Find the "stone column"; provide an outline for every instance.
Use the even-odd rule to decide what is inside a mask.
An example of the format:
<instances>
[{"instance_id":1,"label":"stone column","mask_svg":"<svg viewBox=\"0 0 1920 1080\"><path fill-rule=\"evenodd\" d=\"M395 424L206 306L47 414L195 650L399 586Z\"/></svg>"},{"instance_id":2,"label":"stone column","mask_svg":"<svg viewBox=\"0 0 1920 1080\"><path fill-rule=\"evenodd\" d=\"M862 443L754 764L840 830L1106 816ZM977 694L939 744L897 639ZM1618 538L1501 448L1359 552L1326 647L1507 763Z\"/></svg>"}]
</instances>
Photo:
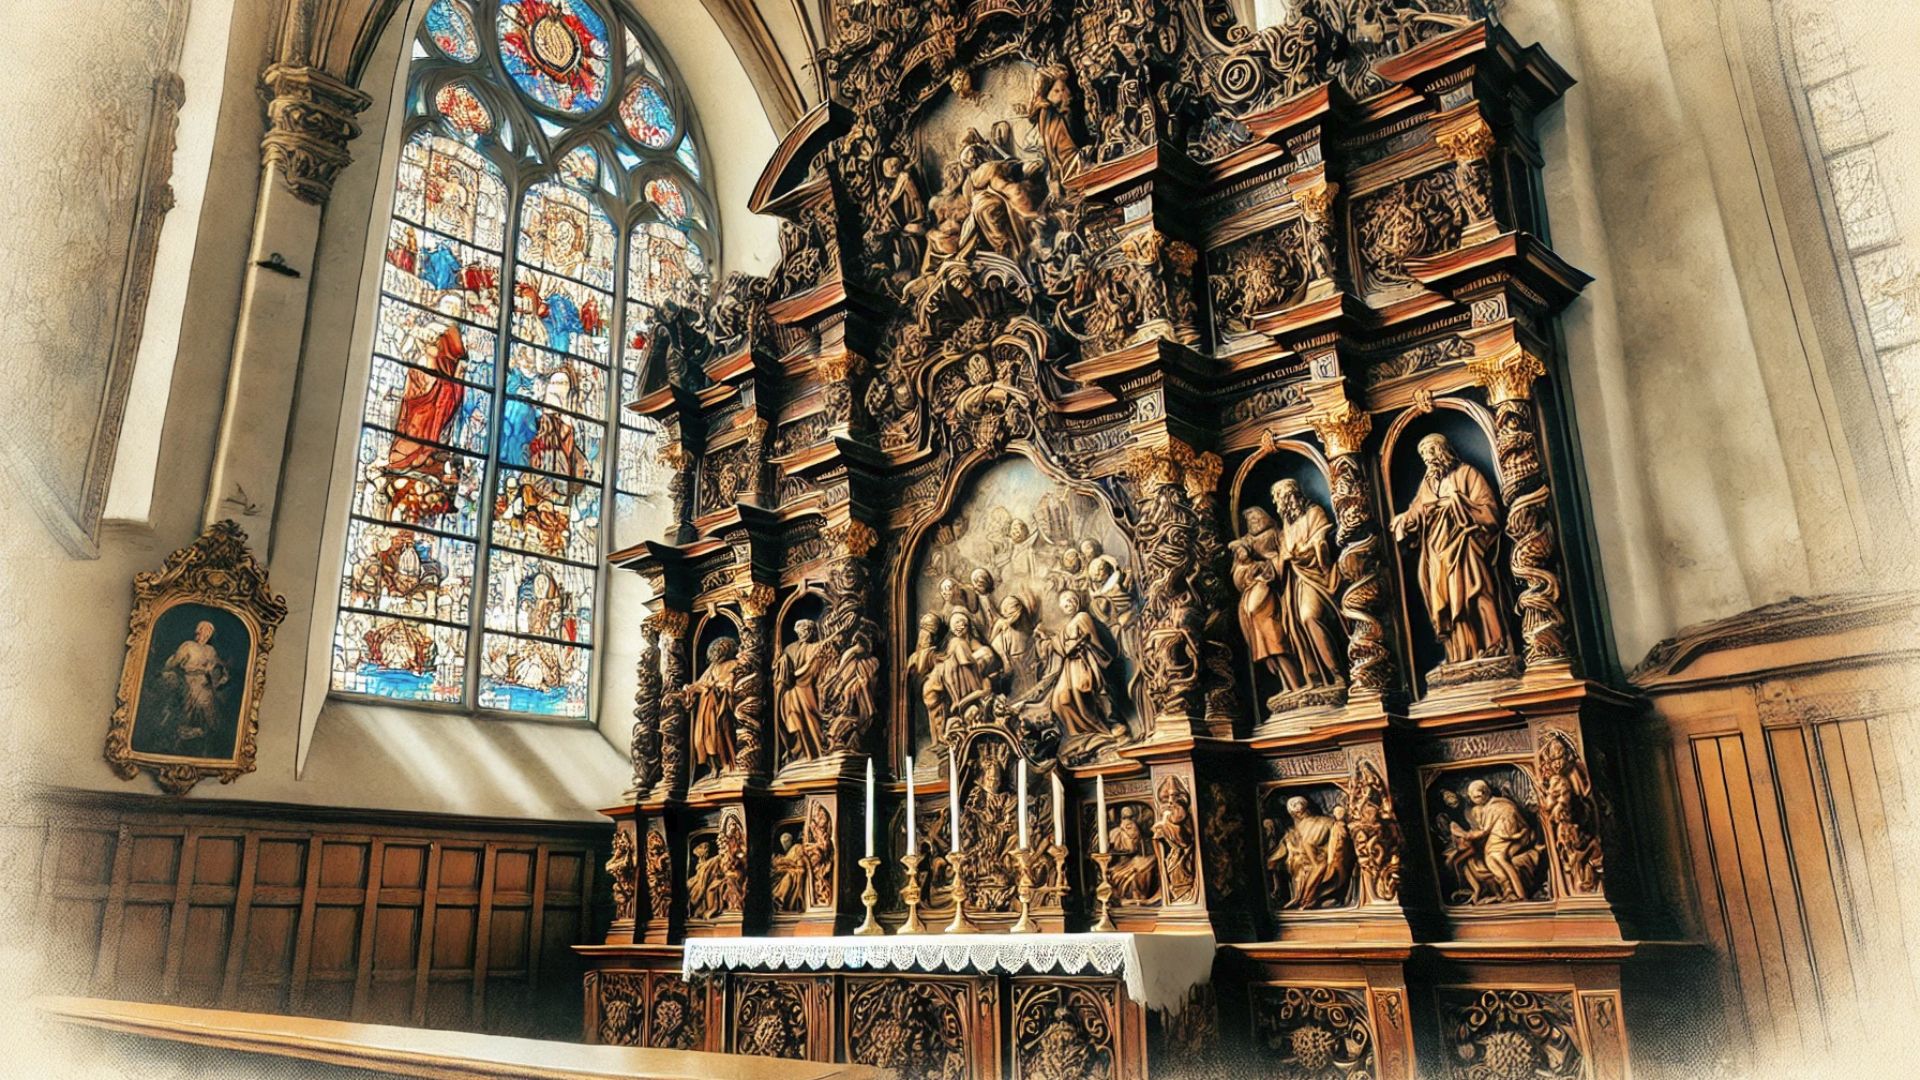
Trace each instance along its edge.
<instances>
[{"instance_id":1,"label":"stone column","mask_svg":"<svg viewBox=\"0 0 1920 1080\"><path fill-rule=\"evenodd\" d=\"M270 128L262 143L263 171L221 423L204 514L208 523L240 514L260 548L270 547L298 366L288 360L300 355L322 210L337 175L352 160L346 146L361 130L354 118L372 102L367 95L318 67L277 62L264 71Z\"/></svg>"},{"instance_id":2,"label":"stone column","mask_svg":"<svg viewBox=\"0 0 1920 1080\"><path fill-rule=\"evenodd\" d=\"M651 791L659 776L660 768L659 726L663 681L661 669L660 628L658 616L648 616L641 625L644 643L637 666L634 721L630 741L630 757L633 773L633 794L640 797Z\"/></svg>"},{"instance_id":3,"label":"stone column","mask_svg":"<svg viewBox=\"0 0 1920 1080\"><path fill-rule=\"evenodd\" d=\"M869 735L882 710L884 695L880 676L881 648L879 624L871 616L873 599L868 555L879 545L879 536L868 524L852 518L825 530L826 539L837 550L828 585L828 606L821 633L832 652L833 664L820 679L821 701L826 747L829 753L870 752Z\"/></svg>"},{"instance_id":4,"label":"stone column","mask_svg":"<svg viewBox=\"0 0 1920 1080\"><path fill-rule=\"evenodd\" d=\"M1145 655L1140 659L1151 713L1151 739L1165 739L1212 733L1231 737L1233 716L1237 708L1230 648L1224 642L1221 615L1230 609L1220 562L1225 547L1212 505L1223 465L1217 454L1199 452L1171 438L1164 444L1132 451L1125 466L1141 510L1134 531L1143 562L1140 573L1145 592L1141 615L1146 634Z\"/></svg>"},{"instance_id":5,"label":"stone column","mask_svg":"<svg viewBox=\"0 0 1920 1080\"><path fill-rule=\"evenodd\" d=\"M1351 694L1378 697L1391 690L1396 674L1387 632L1392 618L1384 552L1385 542L1374 513L1373 490L1361 452L1372 427L1371 416L1343 396L1308 417L1328 456L1330 490L1340 551L1338 565L1342 588L1339 603L1348 627L1349 686Z\"/></svg>"},{"instance_id":6,"label":"stone column","mask_svg":"<svg viewBox=\"0 0 1920 1080\"><path fill-rule=\"evenodd\" d=\"M1511 542L1511 573L1519 590L1517 600L1526 667L1570 664L1571 654L1550 487L1543 472L1532 392L1535 381L1547 373L1540 359L1516 343L1492 356L1468 360L1467 367L1495 410L1495 450L1506 509L1506 530Z\"/></svg>"},{"instance_id":7,"label":"stone column","mask_svg":"<svg viewBox=\"0 0 1920 1080\"><path fill-rule=\"evenodd\" d=\"M768 724L771 655L769 615L775 603L775 589L770 585L755 583L742 587L739 600L742 617L739 662L734 682L735 719L734 734L736 750L734 772L751 776L762 776L769 770L768 744L771 734Z\"/></svg>"},{"instance_id":8,"label":"stone column","mask_svg":"<svg viewBox=\"0 0 1920 1080\"><path fill-rule=\"evenodd\" d=\"M659 772L656 790L668 796L678 796L686 790L688 775L688 705L686 694L689 669L687 658L688 643L686 637L692 620L686 611L667 608L654 617L665 640L664 653L663 688L659 713Z\"/></svg>"}]
</instances>

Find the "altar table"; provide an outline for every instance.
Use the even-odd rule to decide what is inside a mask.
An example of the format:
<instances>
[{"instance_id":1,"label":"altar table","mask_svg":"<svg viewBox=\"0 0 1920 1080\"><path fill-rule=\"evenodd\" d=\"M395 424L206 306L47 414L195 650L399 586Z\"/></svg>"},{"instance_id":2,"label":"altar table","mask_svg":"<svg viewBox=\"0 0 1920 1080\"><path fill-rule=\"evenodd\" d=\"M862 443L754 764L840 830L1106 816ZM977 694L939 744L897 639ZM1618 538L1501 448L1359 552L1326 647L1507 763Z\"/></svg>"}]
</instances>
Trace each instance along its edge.
<instances>
[{"instance_id":1,"label":"altar table","mask_svg":"<svg viewBox=\"0 0 1920 1080\"><path fill-rule=\"evenodd\" d=\"M877 936L708 938L687 940L682 956L682 976L713 970L791 971L882 971L965 974L1045 974L1122 976L1129 999L1150 1010L1174 1009L1184 1003L1191 988L1210 980L1217 947L1212 933L1081 933L1006 934L1002 933L885 935Z\"/></svg>"}]
</instances>

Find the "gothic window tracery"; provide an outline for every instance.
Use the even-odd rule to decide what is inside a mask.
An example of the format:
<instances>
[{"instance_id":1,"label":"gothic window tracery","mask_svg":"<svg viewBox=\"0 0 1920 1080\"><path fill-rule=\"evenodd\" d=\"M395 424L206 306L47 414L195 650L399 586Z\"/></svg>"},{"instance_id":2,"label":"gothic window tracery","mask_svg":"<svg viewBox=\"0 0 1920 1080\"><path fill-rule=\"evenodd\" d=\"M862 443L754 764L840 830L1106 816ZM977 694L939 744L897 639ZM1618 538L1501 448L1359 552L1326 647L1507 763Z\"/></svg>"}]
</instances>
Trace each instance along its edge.
<instances>
[{"instance_id":1,"label":"gothic window tracery","mask_svg":"<svg viewBox=\"0 0 1920 1080\"><path fill-rule=\"evenodd\" d=\"M665 484L654 451L659 432L625 408L636 399L653 325L668 306L704 304L717 251L713 203L701 163L696 119L671 65L637 21L604 0L434 0L422 20L407 77L407 111L384 252L372 356L358 440L330 684L336 693L522 714L585 717L593 669L601 556L610 526Z\"/></svg>"}]
</instances>

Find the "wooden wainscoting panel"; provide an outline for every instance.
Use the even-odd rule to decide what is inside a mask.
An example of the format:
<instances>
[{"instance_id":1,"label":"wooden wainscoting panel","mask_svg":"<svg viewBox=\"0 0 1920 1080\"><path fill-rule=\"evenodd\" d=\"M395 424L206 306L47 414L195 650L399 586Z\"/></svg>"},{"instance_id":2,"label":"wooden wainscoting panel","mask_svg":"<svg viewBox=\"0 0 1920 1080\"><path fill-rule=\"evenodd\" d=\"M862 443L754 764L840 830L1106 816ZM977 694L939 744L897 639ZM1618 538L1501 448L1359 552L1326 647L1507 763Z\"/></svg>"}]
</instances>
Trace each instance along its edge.
<instances>
[{"instance_id":1,"label":"wooden wainscoting panel","mask_svg":"<svg viewBox=\"0 0 1920 1080\"><path fill-rule=\"evenodd\" d=\"M38 908L47 938L50 977L57 986L117 998L540 1037L577 1038L580 1031L579 960L572 952L594 929L594 873L608 833L605 827L462 821L444 825L427 818L62 794L41 842Z\"/></svg>"}]
</instances>

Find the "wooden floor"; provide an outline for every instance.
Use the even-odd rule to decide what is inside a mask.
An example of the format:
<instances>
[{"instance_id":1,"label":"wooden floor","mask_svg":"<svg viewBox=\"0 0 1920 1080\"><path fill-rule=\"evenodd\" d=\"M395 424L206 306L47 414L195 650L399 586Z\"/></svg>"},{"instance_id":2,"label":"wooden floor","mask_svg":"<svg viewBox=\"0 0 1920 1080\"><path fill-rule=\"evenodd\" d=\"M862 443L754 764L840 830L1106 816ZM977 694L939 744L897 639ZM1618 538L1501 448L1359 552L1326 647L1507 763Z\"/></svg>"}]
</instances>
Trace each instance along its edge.
<instances>
[{"instance_id":1,"label":"wooden floor","mask_svg":"<svg viewBox=\"0 0 1920 1080\"><path fill-rule=\"evenodd\" d=\"M336 1066L377 1075L482 1080L689 1080L721 1076L734 1080L879 1080L890 1073L867 1067L705 1053L587 1045L488 1035L77 997L42 997L33 1003L47 1017L73 1025L177 1044Z\"/></svg>"}]
</instances>

